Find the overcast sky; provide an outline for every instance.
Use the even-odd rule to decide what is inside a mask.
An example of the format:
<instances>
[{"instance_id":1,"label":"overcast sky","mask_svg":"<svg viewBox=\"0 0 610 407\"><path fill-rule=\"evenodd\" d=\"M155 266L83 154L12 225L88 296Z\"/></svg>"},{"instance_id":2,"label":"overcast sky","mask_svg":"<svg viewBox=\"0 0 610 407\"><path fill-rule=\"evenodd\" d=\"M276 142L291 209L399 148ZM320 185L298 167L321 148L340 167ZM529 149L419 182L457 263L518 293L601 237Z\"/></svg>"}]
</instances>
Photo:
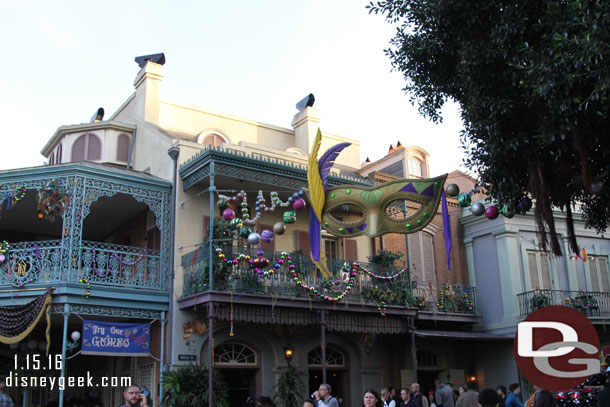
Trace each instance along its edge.
<instances>
[{"instance_id":1,"label":"overcast sky","mask_svg":"<svg viewBox=\"0 0 610 407\"><path fill-rule=\"evenodd\" d=\"M0 29L2 56L0 64L0 122L3 133L0 154L0 169L41 165L46 160L39 153L58 126L87 122L98 107L104 107L108 118L133 91L133 81L139 69L134 60L135 56L161 52L166 54L165 78L162 84L162 99L211 109L288 128L295 113L295 103L310 92L316 96L315 106L320 110L322 130L361 141L361 161L368 157L375 161L385 155L390 144L419 145L431 154L431 175L452 171L461 165L463 154L458 140L462 125L455 105L445 108L443 125L435 125L419 115L402 90L404 81L400 73L391 72L389 60L383 53L396 29L380 16L368 14L365 0L274 1L103 1L0 1Z\"/></svg>"}]
</instances>

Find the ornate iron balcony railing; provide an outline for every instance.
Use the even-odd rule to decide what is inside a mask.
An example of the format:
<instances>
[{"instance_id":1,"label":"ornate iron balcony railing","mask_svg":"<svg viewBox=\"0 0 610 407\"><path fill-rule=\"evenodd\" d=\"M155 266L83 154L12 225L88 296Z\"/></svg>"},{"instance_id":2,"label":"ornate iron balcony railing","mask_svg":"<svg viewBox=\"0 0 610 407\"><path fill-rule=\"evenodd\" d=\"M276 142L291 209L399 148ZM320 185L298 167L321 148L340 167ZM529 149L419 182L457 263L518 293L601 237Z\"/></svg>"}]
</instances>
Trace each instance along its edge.
<instances>
[{"instance_id":1,"label":"ornate iron balcony railing","mask_svg":"<svg viewBox=\"0 0 610 407\"><path fill-rule=\"evenodd\" d=\"M354 283L353 289L346 294L345 299L351 302L381 304L382 300L388 305L400 305L421 310L454 313L477 314L475 287L456 285L431 285L410 283L407 274L403 273L393 279L380 279L372 277L363 272L359 272ZM261 279L246 261L240 261L236 264L227 265L214 253L213 289L217 291L229 291L238 295L244 293L250 294L271 295L275 297L302 298L315 298L311 291L297 285L291 275L286 264L282 265L279 271L270 276ZM209 249L205 247L182 256L182 265L184 273L183 288L183 296L201 293L209 290L209 270L208 265ZM330 292L325 280L316 269L309 256L302 254L291 254L291 259L299 279L309 286L321 291ZM358 262L376 276L393 276L400 272L400 268L380 266L372 263ZM342 286L341 281L345 279L339 271L346 261L339 259L328 259L329 270L334 271L338 289ZM265 250L264 255L270 262L270 269L281 258L281 252ZM255 250L249 249L240 253L256 258ZM232 253L224 253L229 258L233 258Z\"/></svg>"},{"instance_id":2,"label":"ornate iron balcony railing","mask_svg":"<svg viewBox=\"0 0 610 407\"><path fill-rule=\"evenodd\" d=\"M544 306L551 305L562 305L571 307L580 311L591 318L606 318L610 317L610 292L571 291L561 290L538 289L522 293L517 295L520 313L520 317L524 318L536 310Z\"/></svg>"},{"instance_id":3,"label":"ornate iron balcony railing","mask_svg":"<svg viewBox=\"0 0 610 407\"><path fill-rule=\"evenodd\" d=\"M140 288L166 291L168 286L168 272L162 270L162 263L159 250L146 249L99 242L83 241L77 255L69 259L70 268L63 267L62 256L68 256L70 251L63 248L61 240L10 243L10 249L5 255L4 261L0 263L0 285L12 285L16 287L23 287L30 283L36 283L55 284L63 282L79 283L82 278L94 284L129 288Z\"/></svg>"}]
</instances>

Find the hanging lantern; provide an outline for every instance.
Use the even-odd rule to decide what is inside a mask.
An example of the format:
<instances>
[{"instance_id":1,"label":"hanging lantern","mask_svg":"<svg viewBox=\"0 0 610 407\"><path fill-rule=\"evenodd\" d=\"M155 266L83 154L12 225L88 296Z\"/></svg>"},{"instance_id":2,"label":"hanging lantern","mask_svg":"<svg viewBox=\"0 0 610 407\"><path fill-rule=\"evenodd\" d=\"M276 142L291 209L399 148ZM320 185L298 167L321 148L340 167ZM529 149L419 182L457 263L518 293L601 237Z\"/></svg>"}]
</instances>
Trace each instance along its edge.
<instances>
[{"instance_id":1,"label":"hanging lantern","mask_svg":"<svg viewBox=\"0 0 610 407\"><path fill-rule=\"evenodd\" d=\"M295 222L296 220L296 213L293 211L288 211L283 213L283 219L284 223L289 224L291 224Z\"/></svg>"},{"instance_id":2,"label":"hanging lantern","mask_svg":"<svg viewBox=\"0 0 610 407\"><path fill-rule=\"evenodd\" d=\"M460 207L464 208L470 206L472 202L471 197L468 193L460 193L458 197L458 203Z\"/></svg>"}]
</instances>

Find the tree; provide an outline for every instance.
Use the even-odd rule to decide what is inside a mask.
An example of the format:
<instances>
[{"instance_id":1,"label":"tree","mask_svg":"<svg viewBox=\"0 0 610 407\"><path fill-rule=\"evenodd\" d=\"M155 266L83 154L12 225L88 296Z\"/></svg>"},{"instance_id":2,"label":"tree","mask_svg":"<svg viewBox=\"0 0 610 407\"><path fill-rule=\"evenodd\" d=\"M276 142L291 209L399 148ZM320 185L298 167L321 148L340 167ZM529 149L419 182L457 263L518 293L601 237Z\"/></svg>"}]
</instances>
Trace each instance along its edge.
<instances>
[{"instance_id":1,"label":"tree","mask_svg":"<svg viewBox=\"0 0 610 407\"><path fill-rule=\"evenodd\" d=\"M282 372L277 382L274 386L275 394L274 399L283 407L298 406L306 393L306 389L303 380L306 376L296 365L294 365L289 361L287 366Z\"/></svg>"},{"instance_id":2,"label":"tree","mask_svg":"<svg viewBox=\"0 0 610 407\"><path fill-rule=\"evenodd\" d=\"M546 249L549 242L554 254L562 255L555 231L552 206L559 207L566 211L570 249L577 252L579 248L574 235L572 212L577 203L588 226L600 233L606 230L610 217L610 193L606 186L610 172L609 102L610 82L609 50L610 46L610 3L599 0L554 0L526 1L490 0L483 2L464 0L388 0L369 4L370 12L384 15L388 21L400 25L386 52L394 69L403 73L406 83L404 90L419 107L420 112L435 122L441 121L440 110L448 99L460 104L463 123L462 144L466 151L465 165L477 173L481 183L492 198L517 211L524 197L532 197L536 202L534 212L542 247Z\"/></svg>"},{"instance_id":3,"label":"tree","mask_svg":"<svg viewBox=\"0 0 610 407\"><path fill-rule=\"evenodd\" d=\"M208 384L209 370L207 366L201 365L188 364L179 366L169 372L163 373L163 383L167 392L164 398L164 404L173 407L204 407L208 406ZM228 394L226 384L219 369L213 369L213 399L214 407L228 407Z\"/></svg>"}]
</instances>

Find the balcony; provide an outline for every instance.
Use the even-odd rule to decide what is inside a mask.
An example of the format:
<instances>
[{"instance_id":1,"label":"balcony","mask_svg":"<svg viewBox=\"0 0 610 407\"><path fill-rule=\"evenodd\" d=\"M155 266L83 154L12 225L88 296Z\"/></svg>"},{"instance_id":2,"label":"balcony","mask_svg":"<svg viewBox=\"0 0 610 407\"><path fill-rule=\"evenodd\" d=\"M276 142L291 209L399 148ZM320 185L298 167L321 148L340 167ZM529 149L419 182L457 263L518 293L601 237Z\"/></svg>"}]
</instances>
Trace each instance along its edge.
<instances>
[{"instance_id":1,"label":"balcony","mask_svg":"<svg viewBox=\"0 0 610 407\"><path fill-rule=\"evenodd\" d=\"M364 272L359 272L350 291L345 294L345 301L352 304L382 305L382 300L386 304L424 312L451 314L464 314L477 315L476 298L476 291L474 287L455 285L412 284L404 272L394 279L388 278L400 272L400 268L386 267L368 263L360 262L362 266L375 275L387 277L383 279L372 278ZM215 254L214 260L213 291L230 292L237 296L244 294L250 294L291 299L299 298L316 300L313 290L335 296L343 291L345 277L336 272L331 285L317 271L309 256L302 254L291 254L291 260L300 281L304 282L310 289L299 287L292 277L286 264L282 265L278 272L260 279L247 261L239 261L235 264L227 265ZM183 277L183 297L196 295L209 291L208 247L187 254L182 257ZM270 269L281 258L282 252L266 251L263 256L270 260ZM329 270L334 271L340 270L346 260L333 259L328 261ZM257 258L253 249L244 254ZM229 253L225 253L228 258L232 258Z\"/></svg>"},{"instance_id":2,"label":"balcony","mask_svg":"<svg viewBox=\"0 0 610 407\"><path fill-rule=\"evenodd\" d=\"M571 291L563 290L548 290L534 290L522 293L517 295L519 307L520 315L522 319L527 317L531 313L544 306L551 305L561 305L571 307L583 313L591 319L601 319L610 317L610 292Z\"/></svg>"},{"instance_id":3,"label":"balcony","mask_svg":"<svg viewBox=\"0 0 610 407\"><path fill-rule=\"evenodd\" d=\"M84 240L77 256L68 257L69 250L63 248L61 239L29 242L12 243L4 261L0 263L0 286L10 285L17 288L24 287L29 284L59 285L65 283L80 284L80 280L84 279L97 286L145 289L163 291L168 291L168 273L162 273L160 251ZM68 267L63 266L67 261Z\"/></svg>"}]
</instances>

